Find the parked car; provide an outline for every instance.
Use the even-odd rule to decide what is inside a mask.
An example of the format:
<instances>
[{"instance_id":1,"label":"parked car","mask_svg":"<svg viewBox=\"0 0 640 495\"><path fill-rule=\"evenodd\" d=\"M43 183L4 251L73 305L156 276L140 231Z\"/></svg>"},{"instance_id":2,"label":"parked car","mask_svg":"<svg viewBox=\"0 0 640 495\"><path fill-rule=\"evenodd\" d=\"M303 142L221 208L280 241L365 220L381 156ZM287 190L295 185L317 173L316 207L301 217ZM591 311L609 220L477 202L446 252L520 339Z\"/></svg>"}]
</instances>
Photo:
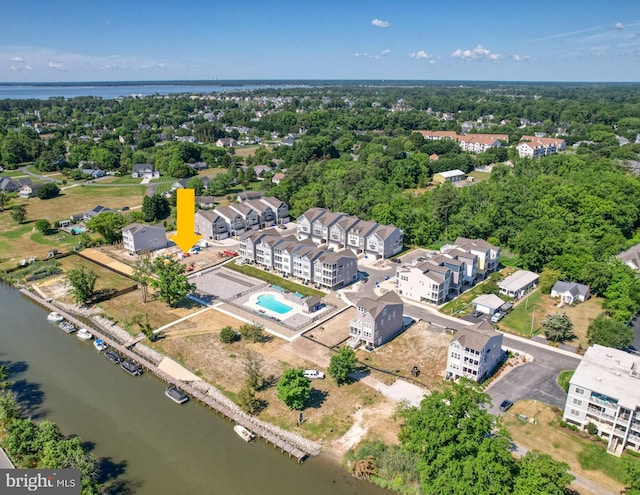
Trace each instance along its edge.
<instances>
[{"instance_id":1,"label":"parked car","mask_svg":"<svg viewBox=\"0 0 640 495\"><path fill-rule=\"evenodd\" d=\"M482 317L483 313L481 311L477 310L476 310L472 312L471 315L476 318Z\"/></svg>"},{"instance_id":2,"label":"parked car","mask_svg":"<svg viewBox=\"0 0 640 495\"><path fill-rule=\"evenodd\" d=\"M499 409L501 412L505 412L510 409L513 405L513 402L509 400L505 400L500 404Z\"/></svg>"},{"instance_id":3,"label":"parked car","mask_svg":"<svg viewBox=\"0 0 640 495\"><path fill-rule=\"evenodd\" d=\"M308 378L309 379L324 379L326 375L322 372L317 370L313 370L309 369L310 370L305 370L303 371L304 377Z\"/></svg>"},{"instance_id":4,"label":"parked car","mask_svg":"<svg viewBox=\"0 0 640 495\"><path fill-rule=\"evenodd\" d=\"M500 312L496 312L491 318L491 322L496 323L500 321L504 316L504 314Z\"/></svg>"}]
</instances>

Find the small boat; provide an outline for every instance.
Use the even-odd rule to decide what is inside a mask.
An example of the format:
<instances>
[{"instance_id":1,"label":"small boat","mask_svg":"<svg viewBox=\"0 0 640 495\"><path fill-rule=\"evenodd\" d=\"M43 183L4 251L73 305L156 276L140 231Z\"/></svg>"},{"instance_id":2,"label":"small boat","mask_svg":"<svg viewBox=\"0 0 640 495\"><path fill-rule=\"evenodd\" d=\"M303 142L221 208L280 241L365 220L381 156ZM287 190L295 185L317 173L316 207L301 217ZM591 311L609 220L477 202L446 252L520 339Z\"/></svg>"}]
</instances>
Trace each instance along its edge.
<instances>
[{"instance_id":1,"label":"small boat","mask_svg":"<svg viewBox=\"0 0 640 495\"><path fill-rule=\"evenodd\" d=\"M85 328L80 328L76 334L77 338L81 340L86 341L93 339L93 334L92 334Z\"/></svg>"},{"instance_id":2,"label":"small boat","mask_svg":"<svg viewBox=\"0 0 640 495\"><path fill-rule=\"evenodd\" d=\"M113 350L109 350L104 353L105 357L114 364L118 364L122 362L124 358L122 355L117 352Z\"/></svg>"},{"instance_id":3,"label":"small boat","mask_svg":"<svg viewBox=\"0 0 640 495\"><path fill-rule=\"evenodd\" d=\"M64 317L58 313L56 312L52 312L48 314L47 319L47 320L52 322L59 323L63 321L64 319Z\"/></svg>"},{"instance_id":4,"label":"small boat","mask_svg":"<svg viewBox=\"0 0 640 495\"><path fill-rule=\"evenodd\" d=\"M104 341L103 339L96 339L93 343L95 349L99 352L104 351L108 346Z\"/></svg>"},{"instance_id":5,"label":"small boat","mask_svg":"<svg viewBox=\"0 0 640 495\"><path fill-rule=\"evenodd\" d=\"M125 360L121 362L121 367L126 371L131 374L131 375L136 376L142 375L143 371L143 368L139 364L134 361L130 360Z\"/></svg>"},{"instance_id":6,"label":"small boat","mask_svg":"<svg viewBox=\"0 0 640 495\"><path fill-rule=\"evenodd\" d=\"M179 388L174 385L170 385L165 391L165 395L178 404L182 404L188 401L189 399L188 395L183 391Z\"/></svg>"},{"instance_id":7,"label":"small boat","mask_svg":"<svg viewBox=\"0 0 640 495\"><path fill-rule=\"evenodd\" d=\"M247 442L249 442L255 439L255 435L250 431L248 429L241 425L238 424L234 426L234 430L241 438Z\"/></svg>"},{"instance_id":8,"label":"small boat","mask_svg":"<svg viewBox=\"0 0 640 495\"><path fill-rule=\"evenodd\" d=\"M68 321L63 321L59 324L59 328L63 330L66 333L70 334L76 331L77 327L72 323Z\"/></svg>"}]
</instances>

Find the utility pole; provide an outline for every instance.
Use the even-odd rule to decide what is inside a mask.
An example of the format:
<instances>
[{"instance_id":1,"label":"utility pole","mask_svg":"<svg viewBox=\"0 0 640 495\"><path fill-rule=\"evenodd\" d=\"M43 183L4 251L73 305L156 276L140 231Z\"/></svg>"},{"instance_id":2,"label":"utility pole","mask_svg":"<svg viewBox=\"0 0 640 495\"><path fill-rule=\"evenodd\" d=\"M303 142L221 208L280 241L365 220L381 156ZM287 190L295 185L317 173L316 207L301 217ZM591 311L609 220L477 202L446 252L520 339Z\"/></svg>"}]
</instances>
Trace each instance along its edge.
<instances>
[{"instance_id":1,"label":"utility pole","mask_svg":"<svg viewBox=\"0 0 640 495\"><path fill-rule=\"evenodd\" d=\"M535 315L535 303L533 306L531 323L530 338L532 337L534 325Z\"/></svg>"}]
</instances>

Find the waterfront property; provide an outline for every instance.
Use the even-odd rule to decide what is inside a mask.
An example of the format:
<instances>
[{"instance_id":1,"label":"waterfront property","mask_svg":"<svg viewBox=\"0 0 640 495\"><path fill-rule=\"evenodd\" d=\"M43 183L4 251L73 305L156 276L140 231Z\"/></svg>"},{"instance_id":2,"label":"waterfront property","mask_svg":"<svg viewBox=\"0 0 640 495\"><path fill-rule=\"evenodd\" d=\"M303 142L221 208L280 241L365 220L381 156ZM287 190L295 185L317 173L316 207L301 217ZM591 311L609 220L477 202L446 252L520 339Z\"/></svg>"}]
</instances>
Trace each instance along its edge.
<instances>
[{"instance_id":1,"label":"waterfront property","mask_svg":"<svg viewBox=\"0 0 640 495\"><path fill-rule=\"evenodd\" d=\"M502 347L503 335L495 330L489 323L484 321L472 326L457 330L449 346L447 358L446 379L455 380L461 377L465 377L477 382L481 382L488 378L502 361L504 353Z\"/></svg>"},{"instance_id":2,"label":"waterfront property","mask_svg":"<svg viewBox=\"0 0 640 495\"><path fill-rule=\"evenodd\" d=\"M640 452L640 357L629 353L595 344L588 348L570 381L569 389L563 415L563 420L584 429L590 423L596 426L600 437L607 440L607 452L619 456L625 448Z\"/></svg>"}]
</instances>

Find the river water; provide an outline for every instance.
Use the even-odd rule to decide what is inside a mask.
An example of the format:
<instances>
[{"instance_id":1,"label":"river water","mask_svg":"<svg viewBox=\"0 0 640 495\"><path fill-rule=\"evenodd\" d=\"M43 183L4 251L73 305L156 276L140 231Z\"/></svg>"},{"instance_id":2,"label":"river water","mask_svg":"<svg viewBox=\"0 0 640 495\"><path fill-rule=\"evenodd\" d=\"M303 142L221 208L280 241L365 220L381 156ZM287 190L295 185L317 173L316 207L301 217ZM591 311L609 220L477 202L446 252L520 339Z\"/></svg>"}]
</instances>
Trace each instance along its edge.
<instances>
[{"instance_id":1,"label":"river water","mask_svg":"<svg viewBox=\"0 0 640 495\"><path fill-rule=\"evenodd\" d=\"M232 424L204 407L192 402L179 406L164 396L165 384L150 375L132 377L97 353L91 344L64 333L46 320L46 312L24 298L15 290L0 284L0 361L10 364L17 372L12 376L18 396L28 407L28 414L38 420L48 419L57 423L65 435L77 434L92 446L94 455L103 461L106 473L117 482L119 494L160 495L255 495L345 495L349 494L384 495L388 492L353 478L335 462L322 456L310 458L302 465L262 441L247 445L233 432Z\"/></svg>"}]
</instances>

